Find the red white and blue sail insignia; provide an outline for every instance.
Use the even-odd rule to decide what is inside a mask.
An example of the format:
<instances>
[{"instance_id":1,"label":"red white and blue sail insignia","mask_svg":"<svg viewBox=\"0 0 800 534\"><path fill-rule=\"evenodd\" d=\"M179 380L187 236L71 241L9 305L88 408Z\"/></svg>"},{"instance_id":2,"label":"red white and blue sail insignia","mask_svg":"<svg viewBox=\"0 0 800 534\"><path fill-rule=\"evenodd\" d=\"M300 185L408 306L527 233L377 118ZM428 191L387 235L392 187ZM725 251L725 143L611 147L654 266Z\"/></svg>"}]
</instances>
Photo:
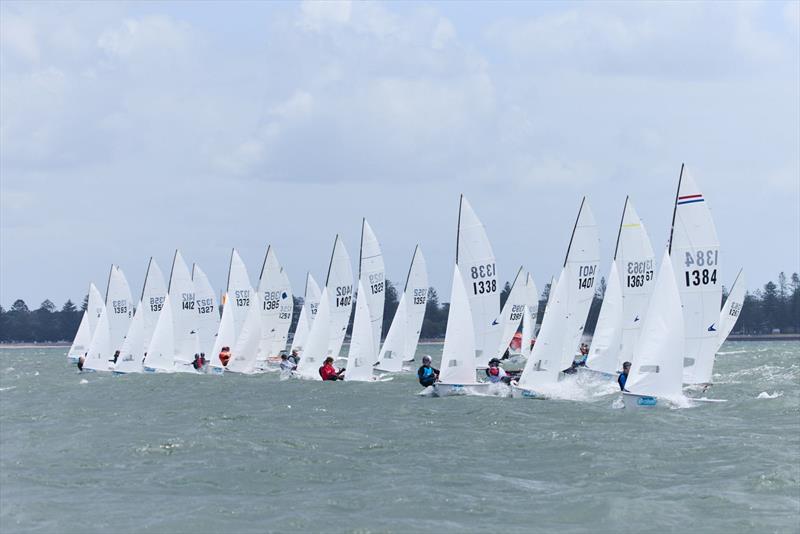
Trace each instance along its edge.
<instances>
[{"instance_id":1,"label":"red white and blue sail insignia","mask_svg":"<svg viewBox=\"0 0 800 534\"><path fill-rule=\"evenodd\" d=\"M696 194L694 195L687 195L678 197L677 205L681 205L699 202L704 202L703 194Z\"/></svg>"}]
</instances>

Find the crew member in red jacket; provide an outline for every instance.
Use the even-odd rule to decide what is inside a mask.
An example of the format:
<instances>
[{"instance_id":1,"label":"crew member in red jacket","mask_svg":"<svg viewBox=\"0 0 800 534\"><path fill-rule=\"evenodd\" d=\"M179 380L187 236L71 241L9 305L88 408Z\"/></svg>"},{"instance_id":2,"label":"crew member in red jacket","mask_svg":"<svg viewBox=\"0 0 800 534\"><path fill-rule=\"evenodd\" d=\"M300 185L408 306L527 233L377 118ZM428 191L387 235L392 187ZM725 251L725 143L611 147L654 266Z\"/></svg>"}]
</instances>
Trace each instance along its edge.
<instances>
[{"instance_id":1,"label":"crew member in red jacket","mask_svg":"<svg viewBox=\"0 0 800 534\"><path fill-rule=\"evenodd\" d=\"M342 380L344 379L343 374L345 370L343 369L337 371L333 365L334 359L329 356L324 360L324 365L319 368L319 373L323 381L331 381Z\"/></svg>"}]
</instances>

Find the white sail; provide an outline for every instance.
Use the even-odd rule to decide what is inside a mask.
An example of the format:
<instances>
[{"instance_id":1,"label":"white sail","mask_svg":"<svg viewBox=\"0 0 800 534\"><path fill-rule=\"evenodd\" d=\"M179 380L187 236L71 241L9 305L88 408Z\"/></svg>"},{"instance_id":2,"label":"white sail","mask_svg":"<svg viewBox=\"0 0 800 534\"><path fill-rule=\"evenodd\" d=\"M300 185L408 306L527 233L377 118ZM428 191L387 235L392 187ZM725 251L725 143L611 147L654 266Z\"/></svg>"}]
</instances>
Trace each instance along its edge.
<instances>
[{"instance_id":1,"label":"white sail","mask_svg":"<svg viewBox=\"0 0 800 534\"><path fill-rule=\"evenodd\" d=\"M551 289L548 305L548 309L554 307L553 314L546 311L539 336L521 377L520 386L527 388L556 382L560 371L570 366L577 351L594 294L594 284L599 258L599 241L597 227L588 203L584 197L575 225L565 260L564 267L557 283L555 292Z\"/></svg>"},{"instance_id":2,"label":"white sail","mask_svg":"<svg viewBox=\"0 0 800 534\"><path fill-rule=\"evenodd\" d=\"M268 357L276 355L271 351L278 331L278 318L282 301L286 297L282 287L281 267L273 248L269 246L266 253L259 279L258 294L260 302L261 331L261 338L259 344L259 361L265 361Z\"/></svg>"},{"instance_id":3,"label":"white sail","mask_svg":"<svg viewBox=\"0 0 800 534\"><path fill-rule=\"evenodd\" d=\"M552 295L555 293L556 288L557 280L555 276L551 276L551 278L548 287L547 299L545 303L545 307L543 311L543 318L546 311L550 304ZM537 329L537 337L541 328L543 320L540 324L539 329Z\"/></svg>"},{"instance_id":4,"label":"white sail","mask_svg":"<svg viewBox=\"0 0 800 534\"><path fill-rule=\"evenodd\" d=\"M372 380L373 372L373 364L377 358L377 354L371 320L368 299L362 297L368 294L364 287L363 280L359 280L356 302L356 307L351 340L347 360L345 376L345 381L367 381Z\"/></svg>"},{"instance_id":5,"label":"white sail","mask_svg":"<svg viewBox=\"0 0 800 534\"><path fill-rule=\"evenodd\" d=\"M489 359L496 358L501 358L509 347L510 343L522 320L528 294L527 289L522 279L523 269L521 266L516 275L505 303L499 316L492 321L492 332L490 338L490 347L494 345L494 349L487 354L483 361L478 361L479 366L488 366Z\"/></svg>"},{"instance_id":6,"label":"white sail","mask_svg":"<svg viewBox=\"0 0 800 534\"><path fill-rule=\"evenodd\" d=\"M449 311L441 362L439 380L442 384L454 384L465 385L477 383L475 370L477 362L475 345L474 324L472 318L468 293L465 288L459 266L455 264L454 270Z\"/></svg>"},{"instance_id":7,"label":"white sail","mask_svg":"<svg viewBox=\"0 0 800 534\"><path fill-rule=\"evenodd\" d=\"M83 366L84 369L103 371L110 370L114 352L111 347L111 334L109 322L109 315L104 308L102 311L87 351L86 357Z\"/></svg>"},{"instance_id":8,"label":"white sail","mask_svg":"<svg viewBox=\"0 0 800 534\"><path fill-rule=\"evenodd\" d=\"M228 371L248 374L254 372L256 364L259 358L262 322L260 313L262 309L261 296L260 292L253 292L251 304L248 310L247 316L238 336L235 344L232 348L230 361L227 366Z\"/></svg>"},{"instance_id":9,"label":"white sail","mask_svg":"<svg viewBox=\"0 0 800 534\"><path fill-rule=\"evenodd\" d=\"M197 319L198 337L200 352L206 355L207 360L213 352L213 348L220 325L220 315L215 292L210 284L206 275L198 265L194 263L192 271L192 278L195 288L196 308L198 315Z\"/></svg>"},{"instance_id":10,"label":"white sail","mask_svg":"<svg viewBox=\"0 0 800 534\"><path fill-rule=\"evenodd\" d=\"M170 372L175 372L175 362L174 358L175 350L175 333L173 321L173 313L171 300L171 296L168 294L165 300L164 305L159 315L155 330L152 338L143 364L145 371Z\"/></svg>"},{"instance_id":11,"label":"white sail","mask_svg":"<svg viewBox=\"0 0 800 534\"><path fill-rule=\"evenodd\" d=\"M168 290L161 270L153 258L151 256L148 266L139 305L136 310L135 314L137 315L141 312L141 332L142 340L141 352L138 356L140 363L143 355L147 350L156 326L159 315L164 303ZM136 343L133 347L137 347Z\"/></svg>"},{"instance_id":12,"label":"white sail","mask_svg":"<svg viewBox=\"0 0 800 534\"><path fill-rule=\"evenodd\" d=\"M464 278L465 288L469 297L470 307L473 320L477 359L480 362L488 361L496 347L492 337L492 324L500 310L500 287L497 279L495 257L483 225L464 196L460 198L456 261Z\"/></svg>"},{"instance_id":13,"label":"white sail","mask_svg":"<svg viewBox=\"0 0 800 534\"><path fill-rule=\"evenodd\" d=\"M110 273L108 286L106 296L106 311L110 334L110 347L113 353L121 348L131 322L133 314L133 304L130 289L127 281L121 269L117 266L112 266Z\"/></svg>"},{"instance_id":14,"label":"white sail","mask_svg":"<svg viewBox=\"0 0 800 534\"><path fill-rule=\"evenodd\" d=\"M175 331L174 335L175 363L179 365L190 365L194 359L195 354L199 352L199 342L197 334L198 324L198 314L196 308L196 297L191 274L180 253L177 249L174 256L171 272L168 291L172 308L172 318Z\"/></svg>"},{"instance_id":15,"label":"white sail","mask_svg":"<svg viewBox=\"0 0 800 534\"><path fill-rule=\"evenodd\" d=\"M525 304L523 314L523 320L522 337L520 350L523 357L527 359L530 355L531 351L531 341L535 339L536 324L538 318L539 296L538 290L530 272L526 273L525 290Z\"/></svg>"},{"instance_id":16,"label":"white sail","mask_svg":"<svg viewBox=\"0 0 800 534\"><path fill-rule=\"evenodd\" d=\"M278 317L276 329L272 344L270 354L279 355L282 351L286 350L289 330L291 326L292 319L294 311L294 301L288 274L284 268L280 269L280 279L281 283L280 288L281 293Z\"/></svg>"},{"instance_id":17,"label":"white sail","mask_svg":"<svg viewBox=\"0 0 800 534\"><path fill-rule=\"evenodd\" d=\"M321 292L318 285L310 273L307 273L307 276L303 304L292 341L292 349L302 351L314 320L319 305Z\"/></svg>"},{"instance_id":18,"label":"white sail","mask_svg":"<svg viewBox=\"0 0 800 534\"><path fill-rule=\"evenodd\" d=\"M740 269L720 314L719 325L719 335L717 347L715 352L718 352L724 342L734 327L739 317L746 293L746 284L744 275L741 269Z\"/></svg>"},{"instance_id":19,"label":"white sail","mask_svg":"<svg viewBox=\"0 0 800 534\"><path fill-rule=\"evenodd\" d=\"M633 355L655 281L656 272L655 267L656 261L652 246L645 227L635 210L631 201L627 197L615 254L622 291L623 329L621 347L617 360L618 367L625 361L632 361Z\"/></svg>"},{"instance_id":20,"label":"white sail","mask_svg":"<svg viewBox=\"0 0 800 534\"><path fill-rule=\"evenodd\" d=\"M233 248L231 256L227 287L227 301L224 302L225 306L230 306L233 313L233 317L235 330L235 336L238 336L246 318L249 309L253 291L247 270L242 260L237 251Z\"/></svg>"},{"instance_id":21,"label":"white sail","mask_svg":"<svg viewBox=\"0 0 800 534\"><path fill-rule=\"evenodd\" d=\"M364 295L370 314L371 327L374 339L373 343L374 347L379 347L381 342L385 295L385 267L380 245L369 223L363 218L362 225L361 244L359 266L359 281L363 284L366 291ZM358 293L360 299L362 294Z\"/></svg>"},{"instance_id":22,"label":"white sail","mask_svg":"<svg viewBox=\"0 0 800 534\"><path fill-rule=\"evenodd\" d=\"M640 338L633 357L631 369L625 386L627 390L634 394L669 398L682 398L682 354L684 354L684 323L679 292L668 251L664 256L642 327Z\"/></svg>"},{"instance_id":23,"label":"white sail","mask_svg":"<svg viewBox=\"0 0 800 534\"><path fill-rule=\"evenodd\" d=\"M684 361L684 384L706 384L711 383L714 359L719 337L719 316L721 301L721 285L718 281L719 255L719 242L711 213L700 190L688 172L682 167L675 204L670 245L670 254L683 305L686 339Z\"/></svg>"},{"instance_id":24,"label":"white sail","mask_svg":"<svg viewBox=\"0 0 800 534\"><path fill-rule=\"evenodd\" d=\"M418 245L414 253L402 296L380 353L377 367L381 370L391 372L398 372L402 370L403 362L414 359L427 306L428 280L425 260Z\"/></svg>"},{"instance_id":25,"label":"white sail","mask_svg":"<svg viewBox=\"0 0 800 534\"><path fill-rule=\"evenodd\" d=\"M69 360L76 361L88 351L96 327L104 308L103 300L101 295L93 283L90 283L87 302L87 306L83 313L82 318L72 344L67 354Z\"/></svg>"},{"instance_id":26,"label":"white sail","mask_svg":"<svg viewBox=\"0 0 800 534\"><path fill-rule=\"evenodd\" d=\"M143 362L145 351L145 317L149 305L140 301L137 307L128 332L122 346L121 351L116 363L113 367L115 372L120 373L141 373L143 370ZM148 344L151 340L147 339Z\"/></svg>"},{"instance_id":27,"label":"white sail","mask_svg":"<svg viewBox=\"0 0 800 534\"><path fill-rule=\"evenodd\" d=\"M316 379L321 379L319 372L319 368L324 363L324 359L331 353L328 348L330 337L330 315L329 292L326 287L323 291L316 317L311 328L305 347L302 352L296 371L299 375L305 378Z\"/></svg>"},{"instance_id":28,"label":"white sail","mask_svg":"<svg viewBox=\"0 0 800 534\"><path fill-rule=\"evenodd\" d=\"M236 340L234 317L234 306L224 305L218 331L215 337L214 344L209 359L211 371L219 373L223 371L224 367L221 362L219 355L224 347L233 348ZM225 294L223 301L230 301Z\"/></svg>"},{"instance_id":29,"label":"white sail","mask_svg":"<svg viewBox=\"0 0 800 534\"><path fill-rule=\"evenodd\" d=\"M618 365L623 333L623 303L622 290L616 261L612 261L607 286L592 341L586 364L590 369L604 373L613 374L619 369Z\"/></svg>"},{"instance_id":30,"label":"white sail","mask_svg":"<svg viewBox=\"0 0 800 534\"><path fill-rule=\"evenodd\" d=\"M335 359L339 355L349 322L352 307L353 289L353 275L349 256L340 237L337 235L335 241L326 283L326 288L328 292L330 311L330 323L328 351Z\"/></svg>"}]
</instances>

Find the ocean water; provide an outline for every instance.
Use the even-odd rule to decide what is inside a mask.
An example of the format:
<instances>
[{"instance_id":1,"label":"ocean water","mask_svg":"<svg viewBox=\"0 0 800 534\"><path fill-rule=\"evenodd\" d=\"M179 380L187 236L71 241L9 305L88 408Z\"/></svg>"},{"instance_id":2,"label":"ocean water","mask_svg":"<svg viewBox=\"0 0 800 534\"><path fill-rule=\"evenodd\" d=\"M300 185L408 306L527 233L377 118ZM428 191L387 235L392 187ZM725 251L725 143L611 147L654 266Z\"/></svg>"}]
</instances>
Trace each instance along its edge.
<instances>
[{"instance_id":1,"label":"ocean water","mask_svg":"<svg viewBox=\"0 0 800 534\"><path fill-rule=\"evenodd\" d=\"M800 532L800 342L728 342L718 356L713 390L706 396L729 401L686 409L660 409L635 413L619 409L613 385L572 384L576 400L543 401L492 397L424 398L412 374L402 375L389 382L363 384L280 381L277 375L227 376L78 374L64 357L66 349L0 349L0 530L4 532L360 532ZM419 349L437 359L442 347L427 344Z\"/></svg>"}]
</instances>

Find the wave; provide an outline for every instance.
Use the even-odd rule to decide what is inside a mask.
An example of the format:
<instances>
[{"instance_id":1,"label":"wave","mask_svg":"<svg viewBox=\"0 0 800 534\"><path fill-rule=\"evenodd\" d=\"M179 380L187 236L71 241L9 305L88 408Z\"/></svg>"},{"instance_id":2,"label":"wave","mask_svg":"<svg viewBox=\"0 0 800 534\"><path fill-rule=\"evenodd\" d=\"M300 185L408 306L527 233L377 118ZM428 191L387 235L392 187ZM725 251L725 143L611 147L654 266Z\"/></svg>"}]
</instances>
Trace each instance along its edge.
<instances>
[{"instance_id":1,"label":"wave","mask_svg":"<svg viewBox=\"0 0 800 534\"><path fill-rule=\"evenodd\" d=\"M783 392L781 391L777 391L771 394L765 391L763 391L755 398L760 399L773 399L778 398L783 396Z\"/></svg>"}]
</instances>

